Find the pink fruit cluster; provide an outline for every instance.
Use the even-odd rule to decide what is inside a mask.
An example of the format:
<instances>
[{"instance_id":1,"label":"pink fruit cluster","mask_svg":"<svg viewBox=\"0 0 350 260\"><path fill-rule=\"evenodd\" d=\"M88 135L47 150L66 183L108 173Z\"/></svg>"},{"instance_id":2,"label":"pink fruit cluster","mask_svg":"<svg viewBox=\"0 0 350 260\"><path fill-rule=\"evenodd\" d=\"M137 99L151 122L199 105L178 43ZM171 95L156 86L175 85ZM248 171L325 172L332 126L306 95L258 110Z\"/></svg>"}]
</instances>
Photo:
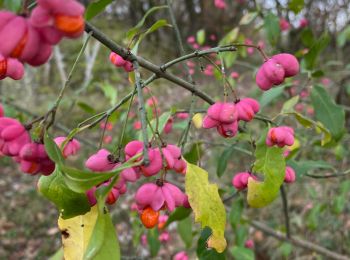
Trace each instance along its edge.
<instances>
[{"instance_id":1,"label":"pink fruit cluster","mask_svg":"<svg viewBox=\"0 0 350 260\"><path fill-rule=\"evenodd\" d=\"M227 6L225 0L214 0L214 4L216 8L221 9L225 9Z\"/></svg>"},{"instance_id":2,"label":"pink fruit cluster","mask_svg":"<svg viewBox=\"0 0 350 260\"><path fill-rule=\"evenodd\" d=\"M279 147L290 146L294 144L294 129L290 127L285 126L282 126L278 127L270 128L267 135L266 142L267 146L272 146L276 145Z\"/></svg>"},{"instance_id":3,"label":"pink fruit cluster","mask_svg":"<svg viewBox=\"0 0 350 260\"><path fill-rule=\"evenodd\" d=\"M117 168L121 165L119 162L113 160L113 158L108 150L104 149L100 149L96 154L91 155L85 163L85 166L89 169L94 172L103 172L110 171ZM117 182L109 193L106 199L106 203L111 205L115 203L118 199L120 195L124 194L127 190L126 182L134 182L140 178L140 174L136 172L133 168L129 168L122 171L119 178ZM95 192L98 187L102 185L108 186L110 183L110 181L107 181L95 187L94 187L86 192L89 201L92 207L97 203L95 196Z\"/></svg>"},{"instance_id":4,"label":"pink fruit cluster","mask_svg":"<svg viewBox=\"0 0 350 260\"><path fill-rule=\"evenodd\" d=\"M188 260L189 258L186 252L185 251L181 251L176 254L175 255L173 258L173 260Z\"/></svg>"},{"instance_id":5,"label":"pink fruit cluster","mask_svg":"<svg viewBox=\"0 0 350 260\"><path fill-rule=\"evenodd\" d=\"M133 64L129 61L125 60L124 58L117 54L113 52L111 52L109 58L112 64L116 66L117 67L121 67L127 72L132 72L133 70Z\"/></svg>"},{"instance_id":6,"label":"pink fruit cluster","mask_svg":"<svg viewBox=\"0 0 350 260\"><path fill-rule=\"evenodd\" d=\"M32 142L27 144L23 146L18 157L14 159L20 164L20 168L22 172L34 175L41 173L44 175L49 175L55 170L55 165L48 156L45 149L44 144Z\"/></svg>"},{"instance_id":7,"label":"pink fruit cluster","mask_svg":"<svg viewBox=\"0 0 350 260\"><path fill-rule=\"evenodd\" d=\"M283 31L288 31L291 27L290 23L284 18L280 18L279 24L280 26L280 30Z\"/></svg>"},{"instance_id":8,"label":"pink fruit cluster","mask_svg":"<svg viewBox=\"0 0 350 260\"><path fill-rule=\"evenodd\" d=\"M47 62L52 52L52 46L58 43L63 37L74 38L78 37L83 33L85 25L83 17L84 9L83 5L74 0L67 0L63 1L57 0L38 0L36 6L29 17L20 16L8 11L0 11L0 36L3 40L0 45L0 80L8 76L17 80L22 78L24 71L22 63L27 63L32 66L39 66Z\"/></svg>"},{"instance_id":9,"label":"pink fruit cluster","mask_svg":"<svg viewBox=\"0 0 350 260\"><path fill-rule=\"evenodd\" d=\"M158 181L156 184L152 183L146 183L141 186L137 191L135 196L135 200L139 210L143 211L142 210L150 206L154 211L158 211L162 209L167 209L172 212L176 207L183 206L188 207L188 201L187 197L179 188L172 184L168 182L164 182Z\"/></svg>"},{"instance_id":10,"label":"pink fruit cluster","mask_svg":"<svg viewBox=\"0 0 350 260\"><path fill-rule=\"evenodd\" d=\"M257 180L256 176L252 175L252 173L248 172L240 172L233 176L232 181L232 185L238 190L243 190L247 188L249 179ZM289 166L286 166L285 173L284 183L291 183L295 182L296 176L295 172L293 168Z\"/></svg>"},{"instance_id":11,"label":"pink fruit cluster","mask_svg":"<svg viewBox=\"0 0 350 260\"><path fill-rule=\"evenodd\" d=\"M27 127L21 124L18 120L7 117L0 117L0 150L1 154L12 157L14 161L18 163L22 172L32 175L40 173L44 175L49 175L54 171L55 165L46 152L44 144L32 140ZM68 142L63 151L63 155L67 157L74 154L79 150L80 146L79 142L73 139L72 141ZM54 140L60 146L65 139L65 137L59 137ZM3 115L3 108L0 106L1 115Z\"/></svg>"},{"instance_id":12,"label":"pink fruit cluster","mask_svg":"<svg viewBox=\"0 0 350 260\"><path fill-rule=\"evenodd\" d=\"M286 53L282 53L273 56L264 63L259 69L256 76L256 82L259 87L264 91L268 90L274 86L278 85L284 82L284 78L295 76L299 71L299 64L297 59L293 55Z\"/></svg>"},{"instance_id":13,"label":"pink fruit cluster","mask_svg":"<svg viewBox=\"0 0 350 260\"><path fill-rule=\"evenodd\" d=\"M250 173L248 172L240 172L235 175L232 180L232 185L238 190L245 190L243 189L247 188L249 178L256 179L256 177Z\"/></svg>"},{"instance_id":14,"label":"pink fruit cluster","mask_svg":"<svg viewBox=\"0 0 350 260\"><path fill-rule=\"evenodd\" d=\"M147 177L155 175L159 173L163 167L162 154L164 157L166 165L165 166L166 170L173 170L178 173L185 174L187 166L186 161L182 158L181 153L181 149L175 145L168 144L160 149L158 148L148 148L149 162L148 166L144 165L137 168L143 175ZM127 160L137 154L142 153L143 149L143 142L135 140L130 142L126 145L124 150L125 154ZM138 159L142 161L142 158Z\"/></svg>"},{"instance_id":15,"label":"pink fruit cluster","mask_svg":"<svg viewBox=\"0 0 350 260\"><path fill-rule=\"evenodd\" d=\"M164 168L162 157L162 153L166 163L165 170L171 169L179 173L185 174L187 165L184 159L182 159L180 148L174 145L168 144L160 150L159 148L148 148L149 164L126 169L120 173L120 177L117 183L113 188L107 198L106 202L109 204L116 202L120 195L125 193L127 189L126 183L130 182L135 182L142 176L149 177L157 174ZM121 163L115 160L109 151L105 149L101 149L95 154L91 155L85 163L85 166L92 171L97 172L102 172L111 171L120 167ZM135 140L127 144L124 149L126 161L138 154L143 153L143 142ZM91 205L96 204L95 191L100 185L108 185L109 180L87 191L87 195ZM138 160L142 160L141 156Z\"/></svg>"},{"instance_id":16,"label":"pink fruit cluster","mask_svg":"<svg viewBox=\"0 0 350 260\"><path fill-rule=\"evenodd\" d=\"M295 182L296 178L296 174L293 168L289 166L286 166L285 175L285 177L284 182L288 183L292 183Z\"/></svg>"},{"instance_id":17,"label":"pink fruit cluster","mask_svg":"<svg viewBox=\"0 0 350 260\"><path fill-rule=\"evenodd\" d=\"M203 121L203 128L207 129L210 128L216 127L219 134L226 138L235 136L238 130L238 123L240 119L247 122L252 120L257 112L259 111L259 103L255 100L251 98L245 98L240 100L236 103L224 103L218 102L212 105L208 108L207 113Z\"/></svg>"},{"instance_id":18,"label":"pink fruit cluster","mask_svg":"<svg viewBox=\"0 0 350 260\"><path fill-rule=\"evenodd\" d=\"M3 78L9 77L15 80L18 80L22 78L24 74L24 68L23 64L16 59L12 58L6 58L2 55L0 53L0 80L5 79Z\"/></svg>"},{"instance_id":19,"label":"pink fruit cluster","mask_svg":"<svg viewBox=\"0 0 350 260\"><path fill-rule=\"evenodd\" d=\"M63 156L66 158L70 156L76 155L78 151L79 151L81 146L79 141L75 139L71 139L73 140L70 140L66 143L62 152ZM58 145L57 146L61 148L65 141L66 141L66 137L62 136L54 138L54 142Z\"/></svg>"}]
</instances>

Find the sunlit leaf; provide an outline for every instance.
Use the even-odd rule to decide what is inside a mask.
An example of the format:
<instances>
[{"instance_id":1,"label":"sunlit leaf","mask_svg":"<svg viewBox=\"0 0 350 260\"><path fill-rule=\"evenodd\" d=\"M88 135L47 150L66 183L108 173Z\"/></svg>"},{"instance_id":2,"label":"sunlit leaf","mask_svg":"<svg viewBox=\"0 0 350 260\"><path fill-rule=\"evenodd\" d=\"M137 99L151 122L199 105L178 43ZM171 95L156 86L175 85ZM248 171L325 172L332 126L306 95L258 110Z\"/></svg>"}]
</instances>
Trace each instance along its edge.
<instances>
[{"instance_id":1,"label":"sunlit leaf","mask_svg":"<svg viewBox=\"0 0 350 260\"><path fill-rule=\"evenodd\" d=\"M241 25L246 25L251 23L258 15L258 13L256 12L249 12L245 14L241 19L239 23Z\"/></svg>"},{"instance_id":2,"label":"sunlit leaf","mask_svg":"<svg viewBox=\"0 0 350 260\"><path fill-rule=\"evenodd\" d=\"M202 29L198 31L197 30L196 39L199 45L200 43L200 45L204 44L205 40L205 36L206 34L204 29Z\"/></svg>"},{"instance_id":3,"label":"sunlit leaf","mask_svg":"<svg viewBox=\"0 0 350 260\"><path fill-rule=\"evenodd\" d=\"M58 226L61 232L62 236L62 243L64 251L64 259L83 259L84 254L86 250L92 234L92 232L96 222L98 214L97 206L93 206L91 210L84 215L80 215L72 218L66 219L59 217L58 222Z\"/></svg>"},{"instance_id":4,"label":"sunlit leaf","mask_svg":"<svg viewBox=\"0 0 350 260\"><path fill-rule=\"evenodd\" d=\"M220 253L224 251L227 244L224 235L226 220L226 212L222 201L218 192L218 188L216 184L210 184L208 180L208 173L198 166L188 163L187 168L185 184L186 188L186 193L188 196L189 201L194 213L196 222L200 222L202 227L208 227L212 230L212 234L208 240L208 246L215 249Z\"/></svg>"},{"instance_id":5,"label":"sunlit leaf","mask_svg":"<svg viewBox=\"0 0 350 260\"><path fill-rule=\"evenodd\" d=\"M194 125L197 129L202 128L203 117L201 113L197 113L192 117L192 121Z\"/></svg>"},{"instance_id":6,"label":"sunlit leaf","mask_svg":"<svg viewBox=\"0 0 350 260\"><path fill-rule=\"evenodd\" d=\"M286 101L283 105L281 112L282 113L290 112L294 110L294 106L298 103L299 99L299 95L297 95Z\"/></svg>"}]
</instances>

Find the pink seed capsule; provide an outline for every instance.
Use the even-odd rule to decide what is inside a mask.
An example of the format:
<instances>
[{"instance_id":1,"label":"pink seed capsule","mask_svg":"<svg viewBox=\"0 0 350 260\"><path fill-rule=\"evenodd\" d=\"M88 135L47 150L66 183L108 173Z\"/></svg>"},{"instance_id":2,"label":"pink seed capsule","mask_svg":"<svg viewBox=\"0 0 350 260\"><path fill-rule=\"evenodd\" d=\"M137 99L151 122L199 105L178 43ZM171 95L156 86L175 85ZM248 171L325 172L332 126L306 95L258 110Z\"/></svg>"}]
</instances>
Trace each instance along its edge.
<instances>
[{"instance_id":1,"label":"pink seed capsule","mask_svg":"<svg viewBox=\"0 0 350 260\"><path fill-rule=\"evenodd\" d=\"M286 166L285 175L285 177L284 182L288 183L292 183L295 182L296 178L296 176L295 172L293 168L289 166Z\"/></svg>"}]
</instances>

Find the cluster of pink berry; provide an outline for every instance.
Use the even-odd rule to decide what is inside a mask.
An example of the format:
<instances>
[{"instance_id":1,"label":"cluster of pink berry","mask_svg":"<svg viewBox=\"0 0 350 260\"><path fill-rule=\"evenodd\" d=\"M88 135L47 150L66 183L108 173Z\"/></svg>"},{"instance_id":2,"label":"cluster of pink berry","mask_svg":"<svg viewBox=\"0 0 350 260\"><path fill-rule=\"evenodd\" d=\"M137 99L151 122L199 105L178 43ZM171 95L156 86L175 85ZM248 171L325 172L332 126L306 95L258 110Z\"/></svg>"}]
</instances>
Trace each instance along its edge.
<instances>
[{"instance_id":1,"label":"cluster of pink berry","mask_svg":"<svg viewBox=\"0 0 350 260\"><path fill-rule=\"evenodd\" d=\"M284 18L280 18L279 23L281 32L282 31L287 31L291 29L292 27L290 23ZM301 29L307 27L309 25L309 21L305 18L301 18L303 19L300 19L299 24L299 28Z\"/></svg>"},{"instance_id":2,"label":"cluster of pink berry","mask_svg":"<svg viewBox=\"0 0 350 260\"><path fill-rule=\"evenodd\" d=\"M126 182L136 182L142 175L146 177L154 176L162 170L173 170L178 173L185 174L187 165L185 160L182 158L180 148L175 145L169 144L160 149L149 147L147 150L149 158L149 164L126 169L121 172L120 177L108 195L106 203L111 204L115 203L121 194L124 194L127 190ZM152 225L143 219L149 219L149 215L155 214L162 209L167 209L172 212L177 206L185 206L189 207L187 197L179 188L172 184L161 180L157 180L156 184L152 183L143 184L138 190L135 196L136 203L141 215L141 219L146 227L150 228L155 226L158 222L158 217L153 218ZM119 167L121 164L114 156L105 149L101 149L95 154L89 157L85 164L91 171L100 172L110 171ZM135 156L142 153L143 149L143 142L135 140L128 143L124 149L126 162ZM96 205L96 199L94 194L97 186L86 192L91 205ZM108 181L99 185L109 185L110 181ZM141 157L137 159L140 161L144 158Z\"/></svg>"},{"instance_id":3,"label":"cluster of pink berry","mask_svg":"<svg viewBox=\"0 0 350 260\"><path fill-rule=\"evenodd\" d=\"M214 0L214 4L216 8L221 9L225 9L227 6L226 2L224 1L226 0Z\"/></svg>"},{"instance_id":4,"label":"cluster of pink berry","mask_svg":"<svg viewBox=\"0 0 350 260\"><path fill-rule=\"evenodd\" d=\"M129 61L125 60L124 58L117 54L113 52L111 52L109 58L111 63L117 67L121 67L127 72L132 72L133 70L133 64Z\"/></svg>"},{"instance_id":5,"label":"cluster of pink berry","mask_svg":"<svg viewBox=\"0 0 350 260\"><path fill-rule=\"evenodd\" d=\"M203 121L203 128L207 129L216 127L217 130L220 135L226 138L235 136L238 130L238 123L240 120L248 122L252 120L257 112L259 111L259 103L255 100L251 98L246 98L239 100L235 103L231 103L227 102L225 103L217 102L209 107L206 115Z\"/></svg>"},{"instance_id":6,"label":"cluster of pink berry","mask_svg":"<svg viewBox=\"0 0 350 260\"><path fill-rule=\"evenodd\" d=\"M0 154L12 157L14 161L20 164L21 171L28 174L33 175L40 173L44 175L49 175L55 170L55 164L50 159L47 154L43 143L34 141L32 140L29 132L30 128L23 125L17 120L9 117L0 117ZM79 141L72 139L74 140L68 142L63 151L63 156L66 157L74 154L79 150L80 146ZM57 137L55 140L56 144L60 146L66 138L64 137ZM3 111L2 106L0 110ZM3 115L3 112L0 114Z\"/></svg>"},{"instance_id":7,"label":"cluster of pink berry","mask_svg":"<svg viewBox=\"0 0 350 260\"><path fill-rule=\"evenodd\" d=\"M278 85L284 82L285 78L295 76L299 71L299 64L297 59L293 55L285 53L281 53L273 56L264 63L259 69L256 76L256 82L259 87L264 91L268 90L274 86Z\"/></svg>"},{"instance_id":8,"label":"cluster of pink berry","mask_svg":"<svg viewBox=\"0 0 350 260\"><path fill-rule=\"evenodd\" d=\"M267 135L266 140L266 145L270 147L276 145L279 147L290 146L294 144L294 131L292 128L285 126L279 126L281 127L270 128ZM240 172L235 175L232 180L232 185L238 190L244 190L246 187L247 189L248 181L251 178L257 180L256 176L249 172ZM296 175L294 169L288 165L285 170L285 175L284 182L288 183L292 183L296 180Z\"/></svg>"},{"instance_id":9,"label":"cluster of pink berry","mask_svg":"<svg viewBox=\"0 0 350 260\"><path fill-rule=\"evenodd\" d=\"M22 78L24 73L24 68L22 63L27 63L32 66L39 66L47 62L52 52L52 45L58 44L62 37L74 38L78 37L83 33L85 24L83 18L84 6L74 0L68 0L64 1L56 0L37 0L37 5L33 10L30 17L21 16L8 11L0 11L0 36L3 40L0 45L0 79L7 77L17 80Z\"/></svg>"},{"instance_id":10,"label":"cluster of pink berry","mask_svg":"<svg viewBox=\"0 0 350 260\"><path fill-rule=\"evenodd\" d=\"M264 48L265 50L265 42L261 40L259 40L257 44L258 47L263 50ZM250 56L251 55L254 53L255 49L254 47L247 47L247 52ZM244 42L244 43L248 45L252 45L253 43L253 42L250 38L246 38Z\"/></svg>"}]
</instances>

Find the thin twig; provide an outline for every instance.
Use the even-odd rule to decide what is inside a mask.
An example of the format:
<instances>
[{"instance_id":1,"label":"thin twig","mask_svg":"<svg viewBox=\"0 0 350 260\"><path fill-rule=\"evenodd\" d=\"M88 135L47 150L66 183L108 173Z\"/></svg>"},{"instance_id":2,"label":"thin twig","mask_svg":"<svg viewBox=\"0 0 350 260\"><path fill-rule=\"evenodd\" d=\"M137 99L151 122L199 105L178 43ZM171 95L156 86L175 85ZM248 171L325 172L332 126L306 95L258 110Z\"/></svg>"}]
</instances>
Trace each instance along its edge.
<instances>
[{"instance_id":1,"label":"thin twig","mask_svg":"<svg viewBox=\"0 0 350 260\"><path fill-rule=\"evenodd\" d=\"M188 90L208 103L213 105L214 101L210 96L203 92L197 89L193 84L186 81L170 73L163 71L160 66L158 66L139 56L130 55L127 49L120 46L111 40L109 37L93 26L88 22L86 22L85 31L89 33L89 32L93 32L92 36L99 41L104 45L114 52L115 52L124 58L130 61L137 60L140 66L154 73L156 75L152 75L152 80L148 79L150 82L157 78L163 78L180 86Z\"/></svg>"},{"instance_id":2,"label":"thin twig","mask_svg":"<svg viewBox=\"0 0 350 260\"><path fill-rule=\"evenodd\" d=\"M283 210L285 221L286 235L289 239L291 237L290 226L289 214L288 209L288 202L286 192L284 186L282 185L280 189L281 197L282 198Z\"/></svg>"},{"instance_id":3,"label":"thin twig","mask_svg":"<svg viewBox=\"0 0 350 260\"><path fill-rule=\"evenodd\" d=\"M174 12L172 8L171 2L170 0L166 0L171 21L172 25L174 29L179 51L181 56L184 56L185 52L184 48L180 31L177 24ZM192 123L193 113L194 115L193 111L195 104L195 95L192 91L191 101L189 109L189 116L187 120L187 126L184 131L181 137L181 148L183 152L184 148L184 147L187 141L188 135L190 131ZM188 81L194 84L194 88L196 91L196 87L191 74L189 71L189 67L185 62L184 66L187 74Z\"/></svg>"},{"instance_id":4,"label":"thin twig","mask_svg":"<svg viewBox=\"0 0 350 260\"><path fill-rule=\"evenodd\" d=\"M264 224L258 221L250 221L250 225L257 229L262 231L263 232L267 235L271 236L278 239L280 241L285 241L290 243L294 245L295 246L303 248L312 252L315 252L326 257L328 258L326 259L345 260L350 260L349 256L342 255L315 244L298 238L293 237L287 238L283 233L276 231Z\"/></svg>"},{"instance_id":5,"label":"thin twig","mask_svg":"<svg viewBox=\"0 0 350 260\"><path fill-rule=\"evenodd\" d=\"M139 114L141 123L141 127L143 142L143 158L144 164L147 166L149 164L148 149L149 142L148 138L147 127L147 116L144 103L144 99L141 85L142 85L140 72L139 71L139 65L137 60L133 60L133 66L135 74L135 81L137 93L138 94Z\"/></svg>"},{"instance_id":6,"label":"thin twig","mask_svg":"<svg viewBox=\"0 0 350 260\"><path fill-rule=\"evenodd\" d=\"M305 177L306 176L317 179L330 178L344 177L349 176L350 170L348 170L343 173L339 173L323 175L318 175L307 173L305 173Z\"/></svg>"}]
</instances>

